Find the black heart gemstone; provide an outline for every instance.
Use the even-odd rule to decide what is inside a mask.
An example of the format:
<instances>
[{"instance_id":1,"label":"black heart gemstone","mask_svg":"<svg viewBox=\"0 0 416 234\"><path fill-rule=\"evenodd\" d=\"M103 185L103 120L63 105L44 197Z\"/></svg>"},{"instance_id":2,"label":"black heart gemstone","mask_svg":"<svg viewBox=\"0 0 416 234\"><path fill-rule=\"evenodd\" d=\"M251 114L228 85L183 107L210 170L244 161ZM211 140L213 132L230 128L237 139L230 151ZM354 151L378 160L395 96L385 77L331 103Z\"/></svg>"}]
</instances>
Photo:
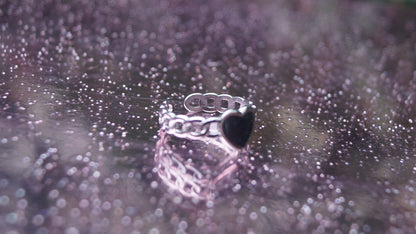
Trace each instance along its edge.
<instances>
[{"instance_id":1,"label":"black heart gemstone","mask_svg":"<svg viewBox=\"0 0 416 234\"><path fill-rule=\"evenodd\" d=\"M238 148L243 148L246 144L250 136L253 129L254 121L254 113L250 111L242 115L232 114L226 117L223 121L222 126L222 130L225 138L233 145Z\"/></svg>"}]
</instances>

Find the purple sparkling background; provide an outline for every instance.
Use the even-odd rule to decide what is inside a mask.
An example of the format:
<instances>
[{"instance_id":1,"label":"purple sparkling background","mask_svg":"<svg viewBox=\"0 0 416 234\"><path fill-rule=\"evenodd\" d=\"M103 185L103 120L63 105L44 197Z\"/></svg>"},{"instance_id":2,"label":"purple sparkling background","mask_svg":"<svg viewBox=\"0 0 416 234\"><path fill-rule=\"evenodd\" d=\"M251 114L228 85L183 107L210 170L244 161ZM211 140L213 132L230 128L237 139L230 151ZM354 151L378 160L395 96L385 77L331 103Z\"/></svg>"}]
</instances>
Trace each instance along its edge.
<instances>
[{"instance_id":1,"label":"purple sparkling background","mask_svg":"<svg viewBox=\"0 0 416 234\"><path fill-rule=\"evenodd\" d=\"M0 228L2 233L205 233L301 233L416 232L416 9L408 5L326 0L266 1L101 1L79 0L70 1L0 0ZM253 152L249 157L250 165L238 174L235 185L214 201L196 202L167 189L157 176L153 159L158 127L157 112L160 101L168 97L181 98L192 92L217 92L247 97L256 103L258 110L256 129L250 143Z\"/></svg>"}]
</instances>

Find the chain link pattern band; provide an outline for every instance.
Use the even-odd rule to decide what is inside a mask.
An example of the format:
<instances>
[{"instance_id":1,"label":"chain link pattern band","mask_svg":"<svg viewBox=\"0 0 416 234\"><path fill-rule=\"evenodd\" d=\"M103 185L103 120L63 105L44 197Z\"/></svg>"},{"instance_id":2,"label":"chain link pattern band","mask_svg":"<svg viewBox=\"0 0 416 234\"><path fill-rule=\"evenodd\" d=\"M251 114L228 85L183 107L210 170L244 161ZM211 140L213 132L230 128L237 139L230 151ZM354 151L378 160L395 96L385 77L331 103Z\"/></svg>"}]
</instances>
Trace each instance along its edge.
<instances>
[{"instance_id":1,"label":"chain link pattern band","mask_svg":"<svg viewBox=\"0 0 416 234\"><path fill-rule=\"evenodd\" d=\"M231 176L237 169L234 156L228 157L224 157L223 161L211 170L219 170L218 175L213 178L207 178L203 171L201 171L194 165L192 160L184 160L183 156L173 150L169 143L169 136L162 132L156 145L155 160L158 170L158 175L164 182L167 185L171 188L179 192L184 196L196 198L203 200L213 198L215 189L217 189L217 185L227 177Z\"/></svg>"},{"instance_id":2,"label":"chain link pattern band","mask_svg":"<svg viewBox=\"0 0 416 234\"><path fill-rule=\"evenodd\" d=\"M210 113L217 112L222 113L230 109L238 109L241 107L249 105L251 103L246 100L240 97L234 97L227 94L221 94L219 95L215 93L209 93L203 94L199 93L195 93L186 97L185 102L184 100L184 105L187 110L191 112L199 112L204 111L202 112Z\"/></svg>"},{"instance_id":3,"label":"chain link pattern band","mask_svg":"<svg viewBox=\"0 0 416 234\"><path fill-rule=\"evenodd\" d=\"M221 130L219 126L222 120L221 116L206 115L210 113L222 113L228 110L233 109L238 110L248 106L255 108L255 106L251 102L240 97L235 97L225 94L208 93L204 94L198 93L194 93L186 97L184 104L185 109L189 111L188 115L180 114L174 114L173 105L167 101L163 102L160 108L160 113L159 122L163 130L167 131L168 134L173 134L179 137L193 139L197 139L200 137L217 137L221 135ZM195 116L193 114L202 112L205 115Z\"/></svg>"},{"instance_id":4,"label":"chain link pattern band","mask_svg":"<svg viewBox=\"0 0 416 234\"><path fill-rule=\"evenodd\" d=\"M240 97L235 97L225 94L205 93L207 94L193 93L185 98L182 108L178 108L178 112L182 110L185 114L176 114L174 109L176 102L169 100L163 102L160 108L159 122L161 126L159 133L160 138L156 145L155 160L159 177L170 187L186 196L204 200L213 198L215 192L229 185L230 180L225 178L231 178L238 167L237 163L245 160L245 155L248 151L247 142L253 128L256 107L249 101Z\"/></svg>"}]
</instances>

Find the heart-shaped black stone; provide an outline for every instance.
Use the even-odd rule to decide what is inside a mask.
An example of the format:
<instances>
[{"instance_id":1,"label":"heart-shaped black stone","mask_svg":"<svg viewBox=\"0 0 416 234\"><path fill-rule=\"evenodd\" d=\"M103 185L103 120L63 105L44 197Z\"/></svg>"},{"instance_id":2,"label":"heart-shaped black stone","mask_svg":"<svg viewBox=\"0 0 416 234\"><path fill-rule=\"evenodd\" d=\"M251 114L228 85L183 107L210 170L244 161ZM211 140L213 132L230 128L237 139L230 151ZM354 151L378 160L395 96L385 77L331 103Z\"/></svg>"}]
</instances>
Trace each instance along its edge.
<instances>
[{"instance_id":1,"label":"heart-shaped black stone","mask_svg":"<svg viewBox=\"0 0 416 234\"><path fill-rule=\"evenodd\" d=\"M224 117L222 124L222 131L226 139L234 146L238 148L243 148L246 144L250 136L253 129L254 121L254 114L251 110L242 115L239 113L232 113Z\"/></svg>"}]
</instances>

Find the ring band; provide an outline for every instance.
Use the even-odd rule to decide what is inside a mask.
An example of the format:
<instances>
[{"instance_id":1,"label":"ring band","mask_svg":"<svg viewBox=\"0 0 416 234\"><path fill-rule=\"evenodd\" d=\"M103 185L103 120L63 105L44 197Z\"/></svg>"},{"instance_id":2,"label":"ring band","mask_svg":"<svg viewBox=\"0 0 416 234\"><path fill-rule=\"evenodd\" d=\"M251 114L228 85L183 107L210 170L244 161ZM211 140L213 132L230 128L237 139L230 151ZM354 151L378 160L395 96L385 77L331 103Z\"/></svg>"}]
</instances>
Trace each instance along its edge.
<instances>
[{"instance_id":1,"label":"ring band","mask_svg":"<svg viewBox=\"0 0 416 234\"><path fill-rule=\"evenodd\" d=\"M184 196L196 198L203 200L213 198L215 191L228 184L229 180L238 167L234 156L226 157L220 160L214 160L210 163L204 163L205 166L201 168L197 165L201 163L196 161L208 161L202 157L195 160L188 160L187 156L175 151L175 147L170 146L170 137L164 132L160 132L160 138L156 144L155 155L155 160L159 176L168 187L178 191ZM207 152L211 155L216 152ZM209 168L209 173L207 173L207 168ZM212 164L216 161L215 165Z\"/></svg>"},{"instance_id":2,"label":"ring band","mask_svg":"<svg viewBox=\"0 0 416 234\"><path fill-rule=\"evenodd\" d=\"M184 101L184 106L188 113L186 114L175 114L173 108L173 104L168 101L163 102L160 108L160 113L159 122L163 131L181 138L196 139L201 139L201 137L220 139L227 143L227 145L235 149L241 149L246 146L253 129L255 116L256 107L252 102L240 97L235 97L225 94L207 93L203 94L199 93L193 93L186 97ZM214 113L219 113L220 115L215 116Z\"/></svg>"}]
</instances>

